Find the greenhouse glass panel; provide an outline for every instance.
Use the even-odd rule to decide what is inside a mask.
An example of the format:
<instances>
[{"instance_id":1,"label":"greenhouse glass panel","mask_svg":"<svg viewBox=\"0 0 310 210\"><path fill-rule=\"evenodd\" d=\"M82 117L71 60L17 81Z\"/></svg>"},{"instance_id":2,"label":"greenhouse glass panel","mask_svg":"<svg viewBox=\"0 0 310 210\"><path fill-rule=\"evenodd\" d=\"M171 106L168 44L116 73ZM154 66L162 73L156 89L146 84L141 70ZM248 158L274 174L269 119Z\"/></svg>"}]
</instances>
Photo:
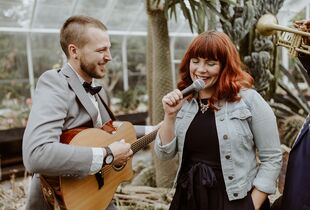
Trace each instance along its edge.
<instances>
[{"instance_id":1,"label":"greenhouse glass panel","mask_svg":"<svg viewBox=\"0 0 310 210\"><path fill-rule=\"evenodd\" d=\"M99 19L106 23L106 19L107 19L114 15L113 12L114 12L113 9L114 5L119 1L115 0L80 0L76 6L73 10L72 13L76 15L79 14L88 15Z\"/></svg>"},{"instance_id":2,"label":"greenhouse glass panel","mask_svg":"<svg viewBox=\"0 0 310 210\"><path fill-rule=\"evenodd\" d=\"M140 0L129 0L125 2L127 3L120 3L115 5L114 10L112 14L113 15L106 24L107 24L110 30L116 30L125 31L129 29L132 24L134 24L137 19L137 17L140 19L146 19L146 13L144 9L144 1ZM146 28L143 30L146 31Z\"/></svg>"},{"instance_id":3,"label":"greenhouse glass panel","mask_svg":"<svg viewBox=\"0 0 310 210\"><path fill-rule=\"evenodd\" d=\"M29 20L31 16L31 12L33 1L34 0L26 0L28 1L22 0L1 0L0 3L0 27L24 27L28 25L29 24Z\"/></svg>"},{"instance_id":4,"label":"greenhouse glass panel","mask_svg":"<svg viewBox=\"0 0 310 210\"><path fill-rule=\"evenodd\" d=\"M30 96L30 90L28 78L27 60L26 47L26 37L21 34L5 33L1 33L0 36L0 105L0 130L15 127L21 127L25 126L26 120L28 113L31 101Z\"/></svg>"},{"instance_id":5,"label":"greenhouse glass panel","mask_svg":"<svg viewBox=\"0 0 310 210\"><path fill-rule=\"evenodd\" d=\"M35 33L37 34L32 34L31 44L32 52L32 58L33 62L34 74L35 79L37 79L41 74L47 70L60 68L63 64L63 60L65 60L66 59L59 42L59 34L47 34Z\"/></svg>"},{"instance_id":6,"label":"greenhouse glass panel","mask_svg":"<svg viewBox=\"0 0 310 210\"><path fill-rule=\"evenodd\" d=\"M71 12L72 5L73 0L55 0L51 1L45 0L38 0L34 12L34 19L32 27L35 28L54 28L59 29L61 26L64 20L65 19L70 16Z\"/></svg>"}]
</instances>

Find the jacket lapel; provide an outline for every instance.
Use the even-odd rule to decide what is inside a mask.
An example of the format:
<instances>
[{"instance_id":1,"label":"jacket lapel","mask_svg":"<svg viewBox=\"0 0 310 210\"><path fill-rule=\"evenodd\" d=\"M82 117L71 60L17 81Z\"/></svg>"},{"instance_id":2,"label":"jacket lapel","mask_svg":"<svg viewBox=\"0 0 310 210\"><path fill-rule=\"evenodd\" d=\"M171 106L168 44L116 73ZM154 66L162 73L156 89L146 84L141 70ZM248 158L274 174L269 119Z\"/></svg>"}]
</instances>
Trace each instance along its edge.
<instances>
[{"instance_id":1,"label":"jacket lapel","mask_svg":"<svg viewBox=\"0 0 310 210\"><path fill-rule=\"evenodd\" d=\"M94 125L96 125L98 114L98 112L96 108L91 101L85 91L78 77L74 71L68 64L65 64L61 70L66 77L69 84L69 85L75 93L81 103L87 112L90 116Z\"/></svg>"},{"instance_id":2,"label":"jacket lapel","mask_svg":"<svg viewBox=\"0 0 310 210\"><path fill-rule=\"evenodd\" d=\"M309 126L310 120L309 120L306 122L305 123L295 142L292 147L293 150L296 146L307 132L309 131Z\"/></svg>"}]
</instances>

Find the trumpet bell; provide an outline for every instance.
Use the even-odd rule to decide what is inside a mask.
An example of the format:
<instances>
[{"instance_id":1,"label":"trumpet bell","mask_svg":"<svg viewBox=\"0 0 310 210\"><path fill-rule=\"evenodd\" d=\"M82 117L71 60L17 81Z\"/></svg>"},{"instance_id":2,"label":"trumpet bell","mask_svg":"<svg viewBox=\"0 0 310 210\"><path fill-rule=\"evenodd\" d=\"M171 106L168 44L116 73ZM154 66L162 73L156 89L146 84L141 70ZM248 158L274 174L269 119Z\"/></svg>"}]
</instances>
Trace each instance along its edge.
<instances>
[{"instance_id":1,"label":"trumpet bell","mask_svg":"<svg viewBox=\"0 0 310 210\"><path fill-rule=\"evenodd\" d=\"M256 27L256 31L257 29L258 33L264 36L269 36L276 33L273 26L274 26L278 24L278 22L275 16L271 14L266 14L262 16L261 17L258 21Z\"/></svg>"}]
</instances>

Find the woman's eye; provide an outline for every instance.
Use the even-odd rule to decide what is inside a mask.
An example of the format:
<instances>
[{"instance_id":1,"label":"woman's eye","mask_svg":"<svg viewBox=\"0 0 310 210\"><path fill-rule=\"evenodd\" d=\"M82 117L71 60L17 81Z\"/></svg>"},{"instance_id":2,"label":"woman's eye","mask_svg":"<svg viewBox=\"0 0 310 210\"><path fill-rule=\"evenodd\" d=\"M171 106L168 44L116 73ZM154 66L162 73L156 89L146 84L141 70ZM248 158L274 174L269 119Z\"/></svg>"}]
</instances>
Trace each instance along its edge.
<instances>
[{"instance_id":1,"label":"woman's eye","mask_svg":"<svg viewBox=\"0 0 310 210\"><path fill-rule=\"evenodd\" d=\"M213 66L217 65L217 62L210 61L206 63L208 64L206 65Z\"/></svg>"},{"instance_id":2,"label":"woman's eye","mask_svg":"<svg viewBox=\"0 0 310 210\"><path fill-rule=\"evenodd\" d=\"M198 63L199 61L195 59L192 59L193 64L194 63Z\"/></svg>"}]
</instances>

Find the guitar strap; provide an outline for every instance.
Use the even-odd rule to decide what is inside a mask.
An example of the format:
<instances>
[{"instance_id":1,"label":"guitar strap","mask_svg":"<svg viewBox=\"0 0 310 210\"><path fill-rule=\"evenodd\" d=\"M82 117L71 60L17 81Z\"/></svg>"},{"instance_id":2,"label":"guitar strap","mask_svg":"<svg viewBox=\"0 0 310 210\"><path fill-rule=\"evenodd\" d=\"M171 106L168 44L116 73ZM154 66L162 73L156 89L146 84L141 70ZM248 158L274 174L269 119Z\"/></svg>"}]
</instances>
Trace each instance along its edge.
<instances>
[{"instance_id":1,"label":"guitar strap","mask_svg":"<svg viewBox=\"0 0 310 210\"><path fill-rule=\"evenodd\" d=\"M104 120L101 122L106 122L111 119L113 122L116 119L114 115L108 106L99 94L96 94L95 97L98 103L99 110L102 118Z\"/></svg>"},{"instance_id":2,"label":"guitar strap","mask_svg":"<svg viewBox=\"0 0 310 210\"><path fill-rule=\"evenodd\" d=\"M96 93L95 97L98 103L98 106L101 117L103 123L108 121L113 118L114 118L114 116L107 106L105 104L103 100L101 100L101 99Z\"/></svg>"}]
</instances>

